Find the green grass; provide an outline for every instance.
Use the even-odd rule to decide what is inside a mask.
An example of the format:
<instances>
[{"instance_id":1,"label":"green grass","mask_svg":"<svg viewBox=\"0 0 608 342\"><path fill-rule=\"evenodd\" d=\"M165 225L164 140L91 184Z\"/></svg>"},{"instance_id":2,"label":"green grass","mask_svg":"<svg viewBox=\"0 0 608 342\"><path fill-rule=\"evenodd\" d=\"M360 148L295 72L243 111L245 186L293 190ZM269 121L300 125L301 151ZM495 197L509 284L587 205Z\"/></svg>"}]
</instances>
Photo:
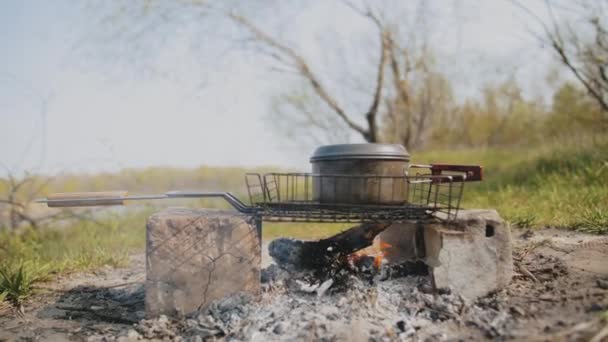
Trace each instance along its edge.
<instances>
[{"instance_id":1,"label":"green grass","mask_svg":"<svg viewBox=\"0 0 608 342\"><path fill-rule=\"evenodd\" d=\"M0 230L0 302L4 299L17 304L31 294L35 283L50 279L55 274L95 269L104 266L120 267L127 265L129 253L143 250L145 243L145 220L149 213L149 210L120 214L105 214L95 222L83 220L63 227L48 227L38 230L28 228L15 233Z\"/></svg>"},{"instance_id":2,"label":"green grass","mask_svg":"<svg viewBox=\"0 0 608 342\"><path fill-rule=\"evenodd\" d=\"M38 282L45 280L48 275L45 268L31 262L23 262L18 265L8 264L0 268L0 302L7 300L15 304L19 304L24 299L28 297L33 291L33 285Z\"/></svg>"},{"instance_id":3,"label":"green grass","mask_svg":"<svg viewBox=\"0 0 608 342\"><path fill-rule=\"evenodd\" d=\"M573 145L553 146L520 150L489 150L421 153L419 161L427 162L440 161L459 163L476 163L484 166L484 181L478 184L466 184L462 206L470 208L496 208L502 216L517 226L524 228L544 227L548 226L555 227L570 228L593 233L608 233L608 143L595 143L579 146Z\"/></svg>"},{"instance_id":4,"label":"green grass","mask_svg":"<svg viewBox=\"0 0 608 342\"><path fill-rule=\"evenodd\" d=\"M79 221L65 227L55 228L51 227L38 230L26 229L18 233L0 232L0 264L13 264L25 261L33 261L41 265L47 265L49 272L66 272L99 267L105 265L120 266L126 263L129 251L140 250L144 247L145 222L148 212L142 211L123 214L107 214L94 222L86 220Z\"/></svg>"}]
</instances>

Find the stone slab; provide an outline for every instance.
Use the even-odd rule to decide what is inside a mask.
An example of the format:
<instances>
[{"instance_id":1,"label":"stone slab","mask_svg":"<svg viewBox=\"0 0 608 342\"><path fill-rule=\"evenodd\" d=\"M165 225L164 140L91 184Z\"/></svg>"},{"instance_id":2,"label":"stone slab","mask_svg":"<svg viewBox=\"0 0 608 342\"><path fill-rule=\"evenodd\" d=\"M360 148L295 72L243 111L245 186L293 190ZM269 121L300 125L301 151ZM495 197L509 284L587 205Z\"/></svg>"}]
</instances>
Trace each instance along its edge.
<instances>
[{"instance_id":1,"label":"stone slab","mask_svg":"<svg viewBox=\"0 0 608 342\"><path fill-rule=\"evenodd\" d=\"M498 214L495 210L461 210L453 224L430 224L426 226L424 231L425 253L425 263L429 266L436 288L448 288L471 300L505 287L511 280L513 269L510 227Z\"/></svg>"},{"instance_id":2,"label":"stone slab","mask_svg":"<svg viewBox=\"0 0 608 342\"><path fill-rule=\"evenodd\" d=\"M147 317L155 317L160 315L181 316L186 315L206 306L212 301L228 295L243 292L257 295L260 291L261 246L260 227L251 216L241 214L235 211L202 209L170 208L150 216L147 223L145 304Z\"/></svg>"}]
</instances>

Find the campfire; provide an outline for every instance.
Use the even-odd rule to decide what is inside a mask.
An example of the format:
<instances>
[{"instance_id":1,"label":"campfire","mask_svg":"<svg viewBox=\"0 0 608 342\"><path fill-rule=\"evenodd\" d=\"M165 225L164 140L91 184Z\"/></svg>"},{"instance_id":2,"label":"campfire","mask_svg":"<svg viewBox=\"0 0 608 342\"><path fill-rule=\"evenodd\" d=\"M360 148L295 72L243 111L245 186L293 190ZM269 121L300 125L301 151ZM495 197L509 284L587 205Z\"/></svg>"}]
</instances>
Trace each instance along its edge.
<instances>
[{"instance_id":1,"label":"campfire","mask_svg":"<svg viewBox=\"0 0 608 342\"><path fill-rule=\"evenodd\" d=\"M170 191L161 195L127 196L125 192L54 194L41 201L52 207L103 205L118 205L131 200L213 197L225 199L236 211L169 209L149 217L147 228L147 264L146 311L148 316L192 314L208 307L214 301L239 292L259 294L261 287L276 288L324 297L329 294L348 293L362 284L368 286L386 283L407 285L414 281L417 291L438 293L448 288L465 297L473 298L489 293L506 284L512 271L509 229L494 211L461 213L460 205L465 183L482 179L482 169L478 165L410 164L410 156L403 146L383 144L322 145L311 156L312 173L251 173L244 175L249 204L228 192ZM261 222L308 222L312 231L318 223L353 223L352 227L332 236L313 241L284 238L275 239L267 247L275 265L260 270ZM476 280L473 284L464 274L470 274Z\"/></svg>"}]
</instances>

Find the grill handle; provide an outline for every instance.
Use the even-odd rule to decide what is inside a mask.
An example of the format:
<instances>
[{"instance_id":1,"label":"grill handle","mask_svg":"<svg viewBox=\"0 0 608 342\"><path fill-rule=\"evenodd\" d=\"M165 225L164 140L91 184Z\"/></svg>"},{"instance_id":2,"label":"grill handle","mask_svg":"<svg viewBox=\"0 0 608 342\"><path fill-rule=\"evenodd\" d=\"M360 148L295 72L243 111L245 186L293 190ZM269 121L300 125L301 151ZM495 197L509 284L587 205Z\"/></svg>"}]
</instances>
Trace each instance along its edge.
<instances>
[{"instance_id":1,"label":"grill handle","mask_svg":"<svg viewBox=\"0 0 608 342\"><path fill-rule=\"evenodd\" d=\"M425 165L416 164L408 166L415 169L418 168L430 169L432 175L437 176L451 176L453 181L462 182L466 182L481 181L483 177L483 167L476 165L464 165L442 164L433 164Z\"/></svg>"},{"instance_id":2,"label":"grill handle","mask_svg":"<svg viewBox=\"0 0 608 342\"><path fill-rule=\"evenodd\" d=\"M445 172L456 172L463 173L462 181L467 182L477 181L481 181L483 177L483 167L476 165L462 165L440 164L431 164L431 171L433 175L441 175ZM454 176L459 178L459 175Z\"/></svg>"},{"instance_id":3,"label":"grill handle","mask_svg":"<svg viewBox=\"0 0 608 342\"><path fill-rule=\"evenodd\" d=\"M254 213L255 209L245 204L232 194L228 192L210 192L188 191L170 191L164 194L160 195L127 196L127 191L109 191L107 192L86 192L64 193L56 193L48 195L47 198L35 200L39 203L46 203L48 207L75 207L98 206L105 206L124 205L125 201L144 200L168 199L183 198L222 198L238 211L242 213Z\"/></svg>"},{"instance_id":4,"label":"grill handle","mask_svg":"<svg viewBox=\"0 0 608 342\"><path fill-rule=\"evenodd\" d=\"M57 193L51 194L45 199L36 201L39 202L47 203L48 207L69 207L92 206L104 206L123 205L127 192L125 191L109 191L105 192L86 192L64 193Z\"/></svg>"}]
</instances>

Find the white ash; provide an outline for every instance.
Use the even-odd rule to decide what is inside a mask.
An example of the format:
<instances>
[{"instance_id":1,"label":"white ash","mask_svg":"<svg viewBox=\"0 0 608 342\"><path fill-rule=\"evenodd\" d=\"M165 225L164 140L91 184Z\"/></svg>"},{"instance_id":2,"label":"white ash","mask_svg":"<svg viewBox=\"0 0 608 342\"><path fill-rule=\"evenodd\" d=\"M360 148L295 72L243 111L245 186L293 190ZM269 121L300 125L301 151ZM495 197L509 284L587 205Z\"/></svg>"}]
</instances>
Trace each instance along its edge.
<instances>
[{"instance_id":1,"label":"white ash","mask_svg":"<svg viewBox=\"0 0 608 342\"><path fill-rule=\"evenodd\" d=\"M300 340L305 339L322 340L350 340L363 338L367 340L407 339L420 340L428 339L441 340L458 337L458 327L464 325L478 327L478 336L465 335L460 337L493 337L504 336L510 316L507 310L503 308L501 297L496 295L488 297L473 304L466 303L462 298L447 291L440 292L432 291L429 276L414 276L370 282L351 275L344 291L332 291L327 281L316 285L317 289L309 294L294 286L295 281L278 268L265 271L273 273L259 300L239 294L214 302L210 307L182 320L170 320L164 317L154 320L141 321L135 328L146 338L195 341L220 338L232 341ZM321 295L316 291L321 286L326 287ZM442 329L438 329L438 324L442 324Z\"/></svg>"}]
</instances>

